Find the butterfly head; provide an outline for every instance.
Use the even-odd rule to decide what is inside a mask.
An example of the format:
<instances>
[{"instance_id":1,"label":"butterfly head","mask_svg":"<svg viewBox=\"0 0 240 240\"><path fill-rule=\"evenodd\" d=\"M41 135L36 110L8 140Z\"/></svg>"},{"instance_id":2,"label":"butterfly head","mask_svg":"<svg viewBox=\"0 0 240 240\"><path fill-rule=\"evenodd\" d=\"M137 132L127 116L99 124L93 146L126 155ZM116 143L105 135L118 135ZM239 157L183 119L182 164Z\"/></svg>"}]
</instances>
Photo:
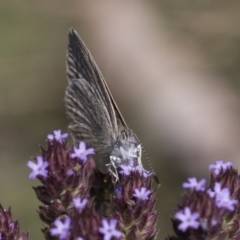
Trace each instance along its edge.
<instances>
[{"instance_id":1,"label":"butterfly head","mask_svg":"<svg viewBox=\"0 0 240 240\"><path fill-rule=\"evenodd\" d=\"M117 140L110 155L110 158L112 162L116 167L122 164L127 165L132 165L134 166L138 165L142 165L141 162L141 149L142 151L141 145L137 137L132 131L128 129L125 129L121 131Z\"/></svg>"}]
</instances>

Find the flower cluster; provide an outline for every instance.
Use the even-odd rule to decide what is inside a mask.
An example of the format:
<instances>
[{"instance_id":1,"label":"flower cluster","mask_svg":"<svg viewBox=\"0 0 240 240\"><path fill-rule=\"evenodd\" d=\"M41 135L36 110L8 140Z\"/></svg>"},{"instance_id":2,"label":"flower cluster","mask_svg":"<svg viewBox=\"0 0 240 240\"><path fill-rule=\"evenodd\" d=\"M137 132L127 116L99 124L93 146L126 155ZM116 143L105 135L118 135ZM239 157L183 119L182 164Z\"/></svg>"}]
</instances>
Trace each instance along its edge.
<instances>
[{"instance_id":1,"label":"flower cluster","mask_svg":"<svg viewBox=\"0 0 240 240\"><path fill-rule=\"evenodd\" d=\"M42 204L38 210L39 215L44 224L42 230L47 240L53 240L57 239L64 240L112 240L116 239L127 240L148 240L156 238L158 231L156 224L158 215L154 209L156 198L156 192L158 188L152 189L151 172L144 170L141 166L121 165L115 171L104 174L98 170L94 159L95 151L82 141L76 146L69 148L66 141L67 135L58 130L47 136L47 149L41 148L41 154L26 164L31 170L30 179L39 179L42 185L34 188L37 196ZM175 240L196 239L203 240L212 239L216 240L229 239L240 240L240 176L230 162L218 161L208 167L211 172L210 184L206 186L206 179L197 180L194 176L183 183L184 192L181 204L179 204L172 220L175 236L170 236L166 240ZM18 222L12 220L10 210L5 210L0 204L0 240L28 240L28 233L20 233Z\"/></svg>"},{"instance_id":2,"label":"flower cluster","mask_svg":"<svg viewBox=\"0 0 240 240\"><path fill-rule=\"evenodd\" d=\"M217 161L216 164L211 164L209 168L211 175L210 183L208 187L205 186L207 180L203 179L199 181L195 178L189 178L187 182L183 183L183 187L191 190L184 193L182 203L179 205L174 217L172 220L174 229L177 236L169 237L168 240L199 239L240 239L240 177L230 162Z\"/></svg>"},{"instance_id":3,"label":"flower cluster","mask_svg":"<svg viewBox=\"0 0 240 240\"><path fill-rule=\"evenodd\" d=\"M28 233L26 233L20 232L19 227L18 221L13 221L10 209L9 210L5 210L0 204L0 239L3 240L28 240Z\"/></svg>"},{"instance_id":4,"label":"flower cluster","mask_svg":"<svg viewBox=\"0 0 240 240\"><path fill-rule=\"evenodd\" d=\"M66 140L68 134L62 134L59 130L47 136L47 149L41 148L41 155L36 157L34 161L29 161L27 165L32 171L29 176L30 180L37 178L41 181L42 185L34 188L37 196L43 205L39 207L38 212L41 219L44 223L43 233L45 234L46 239L74 240L99 239L107 240L116 239L140 239L138 240L152 239L156 236L158 231L156 225L158 215L154 209L156 189L151 189L151 174L143 169L136 167L126 170L122 166L117 169L118 179L113 178L111 173L103 174L96 168L96 164L94 158L95 151L87 146L85 142L81 141L77 147L68 148Z\"/></svg>"}]
</instances>

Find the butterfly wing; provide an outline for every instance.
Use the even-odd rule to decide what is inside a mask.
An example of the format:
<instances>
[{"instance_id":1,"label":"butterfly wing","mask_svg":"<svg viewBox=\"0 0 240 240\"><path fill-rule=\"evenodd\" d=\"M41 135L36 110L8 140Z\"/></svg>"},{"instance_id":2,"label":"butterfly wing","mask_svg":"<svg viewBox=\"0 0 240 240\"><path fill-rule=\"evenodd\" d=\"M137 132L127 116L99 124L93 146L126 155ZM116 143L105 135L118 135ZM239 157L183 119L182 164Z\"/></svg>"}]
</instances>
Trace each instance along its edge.
<instances>
[{"instance_id":1,"label":"butterfly wing","mask_svg":"<svg viewBox=\"0 0 240 240\"><path fill-rule=\"evenodd\" d=\"M118 131L118 115L116 115L116 105L112 97L104 79L99 69L89 51L83 42L75 31L72 28L69 33L69 41L67 57L67 75L69 82L65 96L65 101L68 115L71 121L69 128L75 142L78 143L82 140L95 149L97 160L97 165L102 172L107 172L105 165L108 163L109 155L113 146L117 139Z\"/></svg>"},{"instance_id":2,"label":"butterfly wing","mask_svg":"<svg viewBox=\"0 0 240 240\"><path fill-rule=\"evenodd\" d=\"M126 123L116 103L105 81L104 82L105 86L108 92L112 105L114 109L117 122L118 128L121 129L126 129L128 128Z\"/></svg>"}]
</instances>

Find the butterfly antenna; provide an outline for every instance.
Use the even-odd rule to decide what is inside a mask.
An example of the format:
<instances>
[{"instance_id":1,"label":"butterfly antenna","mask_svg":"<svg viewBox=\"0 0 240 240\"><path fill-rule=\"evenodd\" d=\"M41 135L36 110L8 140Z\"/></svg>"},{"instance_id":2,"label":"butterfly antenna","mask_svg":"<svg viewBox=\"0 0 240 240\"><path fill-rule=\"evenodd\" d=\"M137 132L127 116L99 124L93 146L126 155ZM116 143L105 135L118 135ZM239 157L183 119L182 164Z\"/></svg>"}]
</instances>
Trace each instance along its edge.
<instances>
[{"instance_id":1,"label":"butterfly antenna","mask_svg":"<svg viewBox=\"0 0 240 240\"><path fill-rule=\"evenodd\" d=\"M158 178L154 170L152 163L149 158L145 150L145 149L142 144L139 138L134 134L137 140L141 145L142 147L142 151L147 161L151 171L152 171L155 180L158 185L158 187L160 187L160 183Z\"/></svg>"}]
</instances>

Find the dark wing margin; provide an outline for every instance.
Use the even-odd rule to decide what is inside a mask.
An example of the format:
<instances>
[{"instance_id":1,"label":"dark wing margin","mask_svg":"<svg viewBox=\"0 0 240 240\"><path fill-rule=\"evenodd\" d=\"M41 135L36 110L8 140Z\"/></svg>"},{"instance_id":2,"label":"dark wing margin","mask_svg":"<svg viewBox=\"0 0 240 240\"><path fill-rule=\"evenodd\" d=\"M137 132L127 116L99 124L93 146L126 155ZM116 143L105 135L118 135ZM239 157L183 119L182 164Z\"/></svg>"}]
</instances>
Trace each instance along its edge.
<instances>
[{"instance_id":1,"label":"dark wing margin","mask_svg":"<svg viewBox=\"0 0 240 240\"><path fill-rule=\"evenodd\" d=\"M116 115L117 121L118 126L121 127L119 126L126 128L128 128L126 123L116 103L105 81L104 82L104 83L110 97L114 110Z\"/></svg>"},{"instance_id":2,"label":"dark wing margin","mask_svg":"<svg viewBox=\"0 0 240 240\"><path fill-rule=\"evenodd\" d=\"M65 95L65 100L67 113L71 121L69 127L71 133L75 142L78 143L82 140L86 141L88 145L94 148L97 156L99 159L97 163L100 167L106 165L113 145L117 138L118 132L117 118L115 114L115 106L109 91L101 73L90 53L84 43L73 29L70 29L69 34L69 42L67 56L67 75L69 82Z\"/></svg>"}]
</instances>

